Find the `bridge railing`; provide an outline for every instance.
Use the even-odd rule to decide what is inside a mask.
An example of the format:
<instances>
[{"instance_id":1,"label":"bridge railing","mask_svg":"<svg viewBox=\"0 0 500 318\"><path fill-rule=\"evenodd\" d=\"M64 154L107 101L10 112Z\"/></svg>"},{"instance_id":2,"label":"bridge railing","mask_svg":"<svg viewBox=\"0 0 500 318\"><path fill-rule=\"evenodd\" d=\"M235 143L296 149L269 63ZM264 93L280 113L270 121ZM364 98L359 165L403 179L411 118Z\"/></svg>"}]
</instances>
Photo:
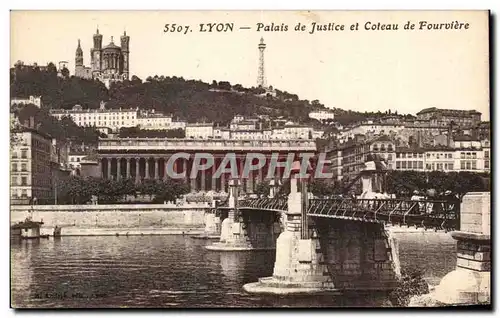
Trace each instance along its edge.
<instances>
[{"instance_id":1,"label":"bridge railing","mask_svg":"<svg viewBox=\"0 0 500 318\"><path fill-rule=\"evenodd\" d=\"M288 208L288 200L284 198L259 198L255 199L243 199L238 201L239 206L243 208L256 208L260 209L273 210L286 211Z\"/></svg>"},{"instance_id":2,"label":"bridge railing","mask_svg":"<svg viewBox=\"0 0 500 318\"><path fill-rule=\"evenodd\" d=\"M452 230L458 228L460 215L459 204L457 203L439 200L426 200L418 201L399 199L355 199L348 198L344 199L311 199L309 202L308 215L319 217L342 218L346 218L367 221L380 222L403 225L429 227L437 229Z\"/></svg>"},{"instance_id":3,"label":"bridge railing","mask_svg":"<svg viewBox=\"0 0 500 318\"><path fill-rule=\"evenodd\" d=\"M460 206L459 202L453 202L438 200L423 200L419 201L400 199L364 199L341 198L337 199L310 199L307 212L309 216L320 218L327 218L348 219L369 222L377 222L437 229L438 230L454 230L459 229L460 210ZM252 198L238 200L239 207L243 209L256 209L280 211L288 211L288 200L284 198ZM217 208L227 208L227 202Z\"/></svg>"}]
</instances>

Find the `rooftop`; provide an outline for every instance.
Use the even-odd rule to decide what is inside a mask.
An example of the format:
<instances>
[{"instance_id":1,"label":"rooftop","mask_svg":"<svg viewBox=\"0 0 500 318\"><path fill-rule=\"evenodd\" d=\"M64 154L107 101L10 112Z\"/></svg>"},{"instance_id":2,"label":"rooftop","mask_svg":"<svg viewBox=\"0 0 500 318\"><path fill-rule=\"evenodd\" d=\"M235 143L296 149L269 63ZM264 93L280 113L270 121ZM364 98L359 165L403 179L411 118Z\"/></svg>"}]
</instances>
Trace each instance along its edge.
<instances>
[{"instance_id":1,"label":"rooftop","mask_svg":"<svg viewBox=\"0 0 500 318\"><path fill-rule=\"evenodd\" d=\"M475 110L465 110L445 109L439 109L435 107L429 107L431 108L426 108L417 113L417 115L419 115L427 113L437 112L449 115L456 115L461 116L477 114L481 115L481 113Z\"/></svg>"}]
</instances>

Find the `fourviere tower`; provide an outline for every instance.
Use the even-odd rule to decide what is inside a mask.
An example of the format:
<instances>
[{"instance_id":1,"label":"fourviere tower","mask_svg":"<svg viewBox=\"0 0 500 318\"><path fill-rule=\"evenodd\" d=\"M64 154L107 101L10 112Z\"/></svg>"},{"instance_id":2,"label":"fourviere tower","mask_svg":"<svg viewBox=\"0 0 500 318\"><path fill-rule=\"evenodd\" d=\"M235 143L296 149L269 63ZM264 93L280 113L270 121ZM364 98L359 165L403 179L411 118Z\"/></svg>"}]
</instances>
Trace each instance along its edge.
<instances>
[{"instance_id":1,"label":"fourviere tower","mask_svg":"<svg viewBox=\"0 0 500 318\"><path fill-rule=\"evenodd\" d=\"M120 46L117 46L113 41L113 36L109 44L103 47L102 42L103 36L99 32L98 27L93 37L93 47L90 51L91 55L91 66L86 68L83 64L83 52L80 44L80 40L78 40L78 46L76 51L75 64L75 76L90 79L97 79L104 83L108 89L112 82L127 80L129 79L129 49L130 37L124 32L120 39Z\"/></svg>"}]
</instances>

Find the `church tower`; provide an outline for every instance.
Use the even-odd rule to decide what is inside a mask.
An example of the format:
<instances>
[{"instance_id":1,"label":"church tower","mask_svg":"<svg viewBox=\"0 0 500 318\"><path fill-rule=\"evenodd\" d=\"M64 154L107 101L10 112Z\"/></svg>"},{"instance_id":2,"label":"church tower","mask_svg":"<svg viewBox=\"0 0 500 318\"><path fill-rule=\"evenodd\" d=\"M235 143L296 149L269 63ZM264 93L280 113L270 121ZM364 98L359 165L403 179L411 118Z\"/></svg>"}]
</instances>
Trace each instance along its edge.
<instances>
[{"instance_id":1,"label":"church tower","mask_svg":"<svg viewBox=\"0 0 500 318\"><path fill-rule=\"evenodd\" d=\"M84 67L83 64L83 52L80 43L80 39L78 39L78 44L75 55L75 76L82 76Z\"/></svg>"},{"instance_id":2,"label":"church tower","mask_svg":"<svg viewBox=\"0 0 500 318\"><path fill-rule=\"evenodd\" d=\"M92 75L93 77L98 75L101 71L101 57L102 43L102 39L103 35L99 34L99 30L97 27L96 33L93 37L93 42L94 46L91 50L91 63Z\"/></svg>"},{"instance_id":3,"label":"church tower","mask_svg":"<svg viewBox=\"0 0 500 318\"><path fill-rule=\"evenodd\" d=\"M123 36L121 36L121 40L122 62L122 68L123 78L127 80L129 79L129 45L130 37L126 35L126 31L125 30Z\"/></svg>"}]
</instances>

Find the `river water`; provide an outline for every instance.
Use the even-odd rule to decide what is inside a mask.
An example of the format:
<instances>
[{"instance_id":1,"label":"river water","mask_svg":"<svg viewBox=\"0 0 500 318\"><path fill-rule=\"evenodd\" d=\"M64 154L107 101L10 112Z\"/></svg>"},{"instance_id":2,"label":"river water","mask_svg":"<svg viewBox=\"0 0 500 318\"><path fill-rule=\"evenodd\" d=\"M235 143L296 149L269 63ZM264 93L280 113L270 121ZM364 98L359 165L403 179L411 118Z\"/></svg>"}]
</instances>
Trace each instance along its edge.
<instances>
[{"instance_id":1,"label":"river water","mask_svg":"<svg viewBox=\"0 0 500 318\"><path fill-rule=\"evenodd\" d=\"M57 239L11 243L11 305L18 308L35 307L41 308L124 307L136 308L141 307L313 307L378 306L386 304L384 295L348 296L319 295L298 297L248 294L243 291L242 286L259 278L272 275L275 256L275 251L263 252L216 252L203 249L209 242L182 236L171 235L167 236L96 237L64 237ZM455 244L447 233L413 233L395 236L399 244L399 251L402 268L416 267L423 271L425 279L434 284L455 266Z\"/></svg>"}]
</instances>

